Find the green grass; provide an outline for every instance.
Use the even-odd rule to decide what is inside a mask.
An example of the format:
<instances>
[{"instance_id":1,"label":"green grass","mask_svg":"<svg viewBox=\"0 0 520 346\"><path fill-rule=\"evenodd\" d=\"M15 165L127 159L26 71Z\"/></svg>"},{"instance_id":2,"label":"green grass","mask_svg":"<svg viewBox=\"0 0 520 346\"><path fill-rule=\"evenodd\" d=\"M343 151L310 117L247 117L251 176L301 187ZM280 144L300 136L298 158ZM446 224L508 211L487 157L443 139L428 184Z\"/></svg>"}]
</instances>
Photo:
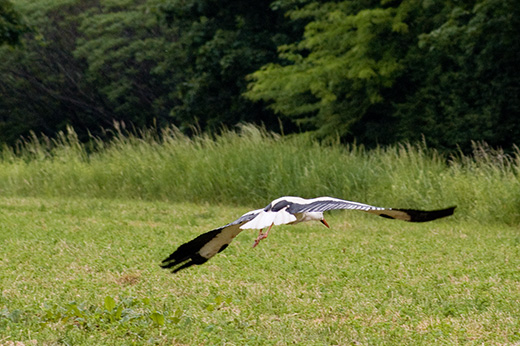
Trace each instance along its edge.
<instances>
[{"instance_id":1,"label":"green grass","mask_svg":"<svg viewBox=\"0 0 520 346\"><path fill-rule=\"evenodd\" d=\"M19 341L26 345L132 345L290 345L511 345L520 342L520 291L519 287L520 239L517 228L503 224L483 224L454 217L423 224L413 224L380 218L353 211L331 213L327 219L332 226L329 231L318 223L295 226L280 226L254 250L251 246L256 235L254 231L243 231L228 249L203 266L191 268L172 276L157 264L181 243L203 232L226 223L245 212L247 208L208 204L74 198L5 197L0 199L0 344Z\"/></svg>"},{"instance_id":2,"label":"green grass","mask_svg":"<svg viewBox=\"0 0 520 346\"><path fill-rule=\"evenodd\" d=\"M158 134L152 131L144 131L137 135L117 134L111 142L105 143L95 140L87 145L79 143L74 133L63 134L56 140L33 138L24 142L16 149L4 148L0 154L0 196L86 197L155 200L175 202L214 203L256 207L284 195L311 197L327 195L376 205L406 208L438 208L457 204L460 217L485 222L504 222L511 225L520 224L520 154L518 150L508 155L481 145L475 145L474 155L466 156L446 157L421 145L405 145L367 150L361 146L323 145L305 135L282 137L268 133L256 127L244 126L238 132L226 131L214 138L204 135L188 139L173 128Z\"/></svg>"},{"instance_id":3,"label":"green grass","mask_svg":"<svg viewBox=\"0 0 520 346\"><path fill-rule=\"evenodd\" d=\"M281 137L247 125L237 132L225 131L220 136L187 138L173 129L158 134L148 130L136 135L116 134L112 141L81 144L72 131L54 140L36 137L0 152L0 345L13 345L179 345L512 345L520 343L520 233L520 151L508 154L476 143L473 155L444 156L419 144L367 150L360 146L322 145L306 135ZM458 205L454 217L423 224L412 224L379 218L354 211L329 213L330 231L319 224L278 227L254 250L255 231L243 231L228 249L204 265L172 275L157 265L179 245L204 232L230 222L248 210L261 207L283 194L310 197L326 195L387 207L428 209Z\"/></svg>"}]
</instances>

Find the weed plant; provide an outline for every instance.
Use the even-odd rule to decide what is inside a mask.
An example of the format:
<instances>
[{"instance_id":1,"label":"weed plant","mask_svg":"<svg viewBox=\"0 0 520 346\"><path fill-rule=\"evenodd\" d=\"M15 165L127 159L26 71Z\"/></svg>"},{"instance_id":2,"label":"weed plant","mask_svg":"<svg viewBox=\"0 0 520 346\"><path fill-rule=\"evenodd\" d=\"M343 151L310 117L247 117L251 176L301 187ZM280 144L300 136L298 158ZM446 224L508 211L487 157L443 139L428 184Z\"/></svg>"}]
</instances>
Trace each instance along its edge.
<instances>
[{"instance_id":1,"label":"weed plant","mask_svg":"<svg viewBox=\"0 0 520 346\"><path fill-rule=\"evenodd\" d=\"M460 216L485 222L498 220L511 224L520 223L520 154L518 149L508 155L481 144L474 144L474 155L444 156L422 144L415 145L407 144L370 150L358 145L322 144L307 135L279 136L254 126L242 126L238 131L224 131L218 136L200 135L189 138L172 128L159 132L151 130L132 134L121 130L106 144L94 138L88 145L80 143L72 129L55 139L34 136L24 141L16 148L3 148L0 162L0 193L4 196L30 196L124 198L151 200L201 202L259 207L280 196L295 195L304 197L331 196L383 206L407 208L435 208L456 205Z\"/></svg>"}]
</instances>

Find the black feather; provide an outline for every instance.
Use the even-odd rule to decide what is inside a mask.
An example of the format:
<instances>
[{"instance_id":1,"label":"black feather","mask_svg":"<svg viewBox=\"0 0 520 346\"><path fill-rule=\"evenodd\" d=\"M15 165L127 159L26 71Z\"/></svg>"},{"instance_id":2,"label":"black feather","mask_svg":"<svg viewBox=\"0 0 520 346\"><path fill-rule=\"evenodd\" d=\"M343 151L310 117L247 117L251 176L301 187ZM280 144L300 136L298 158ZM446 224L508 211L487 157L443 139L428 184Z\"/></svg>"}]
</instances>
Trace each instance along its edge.
<instances>
[{"instance_id":1,"label":"black feather","mask_svg":"<svg viewBox=\"0 0 520 346\"><path fill-rule=\"evenodd\" d=\"M450 208L428 211L417 210L411 209L397 209L393 208L390 210L405 212L410 218L409 222L425 222L453 215L454 211L456 207L455 206ZM379 216L387 218L394 219L391 215L387 215L383 211Z\"/></svg>"},{"instance_id":2,"label":"black feather","mask_svg":"<svg viewBox=\"0 0 520 346\"><path fill-rule=\"evenodd\" d=\"M181 245L167 258L163 260L160 266L163 268L175 268L171 271L175 273L182 269L187 268L193 265L199 265L208 261L210 259L200 255L200 250L207 244L229 227L243 224L248 221L252 220L255 216L259 214L260 210L253 210L243 215L236 220L226 225L202 234L190 241ZM218 252L222 252L230 244L223 244Z\"/></svg>"},{"instance_id":3,"label":"black feather","mask_svg":"<svg viewBox=\"0 0 520 346\"><path fill-rule=\"evenodd\" d=\"M193 265L199 265L205 263L208 259L201 256L199 252L201 248L222 232L222 228L219 228L200 235L194 239L181 245L167 258L162 261L161 266L163 268L172 268L180 264L181 266L173 270L174 273L180 270ZM183 263L187 261L190 262Z\"/></svg>"},{"instance_id":4,"label":"black feather","mask_svg":"<svg viewBox=\"0 0 520 346\"><path fill-rule=\"evenodd\" d=\"M287 201L283 200L272 206L270 203L264 210L265 211L270 211L277 212L293 204Z\"/></svg>"}]
</instances>

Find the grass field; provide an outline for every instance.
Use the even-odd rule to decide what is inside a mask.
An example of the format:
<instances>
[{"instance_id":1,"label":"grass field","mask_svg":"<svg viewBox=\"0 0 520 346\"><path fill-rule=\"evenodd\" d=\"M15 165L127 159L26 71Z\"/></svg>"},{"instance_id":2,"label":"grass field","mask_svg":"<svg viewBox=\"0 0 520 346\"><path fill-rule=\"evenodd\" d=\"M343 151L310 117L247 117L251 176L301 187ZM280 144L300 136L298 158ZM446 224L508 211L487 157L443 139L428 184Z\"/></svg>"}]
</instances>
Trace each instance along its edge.
<instances>
[{"instance_id":1,"label":"grass field","mask_svg":"<svg viewBox=\"0 0 520 346\"><path fill-rule=\"evenodd\" d=\"M418 144L368 150L361 147L319 143L307 136L280 137L253 127L244 127L238 132L223 132L220 136L187 138L174 129L158 134L148 130L136 135L117 134L111 142L80 143L72 131L56 139L32 138L15 147L0 150L0 345L415 345L520 345L520 151L507 154L476 143L473 155L445 156ZM278 227L256 249L251 248L257 232L245 230L226 250L204 265L173 275L159 267L159 263L179 245L204 232L230 222L248 210L259 208L283 194L310 197L326 195L387 207L431 209L458 205L455 216L422 224L410 224L350 211L328 213L329 231L319 223Z\"/></svg>"},{"instance_id":2,"label":"grass field","mask_svg":"<svg viewBox=\"0 0 520 346\"><path fill-rule=\"evenodd\" d=\"M520 237L517 227L462 221L457 216L424 224L413 224L380 218L356 212L336 212L329 215L330 231L318 223L298 226L280 226L255 249L250 248L256 235L253 231L242 232L228 249L204 265L171 275L157 264L181 243L207 230L226 223L248 209L218 205L99 199L17 198L0 198L0 286L0 345L75 345L117 345L144 344L167 345L465 345L512 345L520 343Z\"/></svg>"}]
</instances>

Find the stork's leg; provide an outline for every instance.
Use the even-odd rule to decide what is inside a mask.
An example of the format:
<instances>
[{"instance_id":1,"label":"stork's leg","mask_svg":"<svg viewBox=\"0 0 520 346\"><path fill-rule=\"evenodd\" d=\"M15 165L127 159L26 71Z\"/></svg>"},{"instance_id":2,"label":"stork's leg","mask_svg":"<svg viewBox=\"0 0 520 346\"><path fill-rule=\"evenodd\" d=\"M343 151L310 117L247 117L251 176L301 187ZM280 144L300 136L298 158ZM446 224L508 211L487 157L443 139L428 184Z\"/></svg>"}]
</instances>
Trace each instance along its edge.
<instances>
[{"instance_id":1,"label":"stork's leg","mask_svg":"<svg viewBox=\"0 0 520 346\"><path fill-rule=\"evenodd\" d=\"M260 229L259 232L258 236L253 245L253 248L257 246L262 238L263 234L263 232L262 234L263 229Z\"/></svg>"},{"instance_id":2,"label":"stork's leg","mask_svg":"<svg viewBox=\"0 0 520 346\"><path fill-rule=\"evenodd\" d=\"M273 225L272 223L271 225L265 233L262 233L262 229L260 229L259 234L257 238L254 243L253 248L257 246L261 240L267 238L268 234L271 229Z\"/></svg>"}]
</instances>

